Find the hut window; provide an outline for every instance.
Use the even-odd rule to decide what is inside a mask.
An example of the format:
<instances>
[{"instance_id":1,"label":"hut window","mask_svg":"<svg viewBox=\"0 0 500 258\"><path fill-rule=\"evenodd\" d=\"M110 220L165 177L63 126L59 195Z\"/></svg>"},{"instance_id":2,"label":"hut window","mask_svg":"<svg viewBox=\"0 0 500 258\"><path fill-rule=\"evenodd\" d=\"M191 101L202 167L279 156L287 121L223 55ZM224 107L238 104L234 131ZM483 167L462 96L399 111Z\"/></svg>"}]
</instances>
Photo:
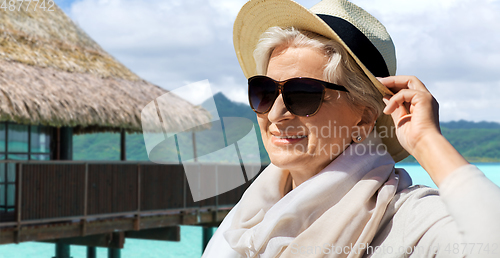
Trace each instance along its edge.
<instances>
[{"instance_id":1,"label":"hut window","mask_svg":"<svg viewBox=\"0 0 500 258\"><path fill-rule=\"evenodd\" d=\"M51 152L52 128L48 126L32 126L18 124L10 122L0 122L0 160L50 160L51 156ZM5 220L5 214L12 214L15 208L16 184L16 168L14 162L5 161L0 164L0 222L3 216Z\"/></svg>"},{"instance_id":2,"label":"hut window","mask_svg":"<svg viewBox=\"0 0 500 258\"><path fill-rule=\"evenodd\" d=\"M5 123L0 123L0 152L5 152L5 148L6 144L5 139ZM1 159L5 159L5 157L4 157Z\"/></svg>"},{"instance_id":3,"label":"hut window","mask_svg":"<svg viewBox=\"0 0 500 258\"><path fill-rule=\"evenodd\" d=\"M50 160L50 153L51 131L51 127L45 126L31 126L30 131L30 152L31 154L30 159L37 160Z\"/></svg>"},{"instance_id":4,"label":"hut window","mask_svg":"<svg viewBox=\"0 0 500 258\"><path fill-rule=\"evenodd\" d=\"M31 160L50 160L50 155L45 155L40 154L36 155L31 155Z\"/></svg>"},{"instance_id":5,"label":"hut window","mask_svg":"<svg viewBox=\"0 0 500 258\"><path fill-rule=\"evenodd\" d=\"M10 212L14 211L15 207L15 180L16 182L15 163L4 163L0 165L0 212Z\"/></svg>"},{"instance_id":6,"label":"hut window","mask_svg":"<svg viewBox=\"0 0 500 258\"><path fill-rule=\"evenodd\" d=\"M8 126L8 144L7 151L10 152L23 152L27 153L28 151L28 126L24 125L9 123ZM9 159L12 157L8 157Z\"/></svg>"},{"instance_id":7,"label":"hut window","mask_svg":"<svg viewBox=\"0 0 500 258\"><path fill-rule=\"evenodd\" d=\"M45 126L30 125L32 126L18 124L10 122L2 122L0 125L0 160L8 159L11 160L51 160L51 144L53 127Z\"/></svg>"},{"instance_id":8,"label":"hut window","mask_svg":"<svg viewBox=\"0 0 500 258\"><path fill-rule=\"evenodd\" d=\"M0 164L0 221L15 218L9 215L14 214L16 193L16 163L8 160L50 160L51 154L52 127L44 126L23 125L10 122L0 122L0 160L7 160Z\"/></svg>"},{"instance_id":9,"label":"hut window","mask_svg":"<svg viewBox=\"0 0 500 258\"><path fill-rule=\"evenodd\" d=\"M28 155L20 154L14 154L10 153L9 155L8 153L8 158L12 160L28 160Z\"/></svg>"}]
</instances>

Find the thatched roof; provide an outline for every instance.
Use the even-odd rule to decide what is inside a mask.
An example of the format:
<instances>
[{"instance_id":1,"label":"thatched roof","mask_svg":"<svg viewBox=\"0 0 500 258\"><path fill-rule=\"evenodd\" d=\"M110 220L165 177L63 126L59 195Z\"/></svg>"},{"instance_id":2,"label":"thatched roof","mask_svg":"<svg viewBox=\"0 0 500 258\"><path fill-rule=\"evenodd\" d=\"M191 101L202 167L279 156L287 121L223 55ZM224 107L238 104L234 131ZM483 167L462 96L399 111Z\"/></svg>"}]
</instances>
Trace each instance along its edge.
<instances>
[{"instance_id":1,"label":"thatched roof","mask_svg":"<svg viewBox=\"0 0 500 258\"><path fill-rule=\"evenodd\" d=\"M41 9L34 10L34 1L27 11L28 1L18 10L17 6L20 2L16 2L16 11L0 9L0 121L10 121L26 124L39 124L55 126L73 126L75 133L102 131L118 131L123 128L130 132L141 132L141 110L150 102L167 92L167 91L140 78L106 52L58 8L54 5L54 12ZM167 127L174 131L178 128L187 128L202 123L208 123L210 115L207 111L171 94L172 115L177 119L169 119L170 123Z\"/></svg>"}]
</instances>

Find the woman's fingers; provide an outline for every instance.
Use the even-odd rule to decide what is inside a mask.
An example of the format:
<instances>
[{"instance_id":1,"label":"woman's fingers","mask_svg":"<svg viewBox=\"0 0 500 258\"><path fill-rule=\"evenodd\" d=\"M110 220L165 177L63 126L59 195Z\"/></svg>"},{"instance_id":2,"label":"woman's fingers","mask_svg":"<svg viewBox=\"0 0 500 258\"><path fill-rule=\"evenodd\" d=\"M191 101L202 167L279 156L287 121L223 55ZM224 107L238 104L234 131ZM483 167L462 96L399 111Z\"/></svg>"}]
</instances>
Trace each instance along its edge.
<instances>
[{"instance_id":1,"label":"woman's fingers","mask_svg":"<svg viewBox=\"0 0 500 258\"><path fill-rule=\"evenodd\" d=\"M384 101L386 106L382 112L392 116L397 126L402 120L414 114L418 113L420 122L431 121L439 128L439 124L438 103L430 93L426 91L407 89L403 89L389 99L385 96ZM409 113L406 112L407 109Z\"/></svg>"},{"instance_id":2,"label":"woman's fingers","mask_svg":"<svg viewBox=\"0 0 500 258\"><path fill-rule=\"evenodd\" d=\"M409 112L409 110L407 106L400 105L390 102L389 98L384 98L383 100L386 105L386 107L382 112L388 115L391 115L395 118L396 122L398 118L408 114ZM386 108L390 105L392 106L390 108Z\"/></svg>"},{"instance_id":3,"label":"woman's fingers","mask_svg":"<svg viewBox=\"0 0 500 258\"><path fill-rule=\"evenodd\" d=\"M429 92L427 88L425 86L417 77L413 76L391 76L389 77L381 78L377 78L380 82L390 89L392 92L396 93L403 89L410 89L424 91Z\"/></svg>"},{"instance_id":4,"label":"woman's fingers","mask_svg":"<svg viewBox=\"0 0 500 258\"><path fill-rule=\"evenodd\" d=\"M386 104L386 106L383 111L386 114L390 114L394 112L397 108L404 107L404 102L412 104L412 100L418 95L423 93L423 92L415 90L406 89L402 89L396 94L390 98ZM412 111L413 105L410 105L410 114Z\"/></svg>"}]
</instances>

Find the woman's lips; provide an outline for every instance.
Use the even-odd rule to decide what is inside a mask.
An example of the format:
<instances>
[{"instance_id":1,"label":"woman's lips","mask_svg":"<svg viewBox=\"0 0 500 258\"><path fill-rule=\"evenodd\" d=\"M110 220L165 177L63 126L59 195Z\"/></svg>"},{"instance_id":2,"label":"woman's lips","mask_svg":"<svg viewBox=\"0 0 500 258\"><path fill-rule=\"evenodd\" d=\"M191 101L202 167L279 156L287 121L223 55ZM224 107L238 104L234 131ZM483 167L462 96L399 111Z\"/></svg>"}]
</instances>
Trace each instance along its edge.
<instances>
[{"instance_id":1,"label":"woman's lips","mask_svg":"<svg viewBox=\"0 0 500 258\"><path fill-rule=\"evenodd\" d=\"M271 142L275 145L284 145L293 144L303 140L307 138L307 135L296 135L282 136L272 135L271 140Z\"/></svg>"}]
</instances>

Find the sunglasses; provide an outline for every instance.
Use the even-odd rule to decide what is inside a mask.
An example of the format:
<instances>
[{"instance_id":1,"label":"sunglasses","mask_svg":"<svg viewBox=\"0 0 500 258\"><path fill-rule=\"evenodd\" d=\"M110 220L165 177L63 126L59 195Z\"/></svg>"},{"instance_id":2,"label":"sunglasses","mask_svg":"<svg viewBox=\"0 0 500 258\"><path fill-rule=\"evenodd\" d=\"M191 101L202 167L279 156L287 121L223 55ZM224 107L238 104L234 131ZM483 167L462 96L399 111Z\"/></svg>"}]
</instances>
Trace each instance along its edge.
<instances>
[{"instance_id":1,"label":"sunglasses","mask_svg":"<svg viewBox=\"0 0 500 258\"><path fill-rule=\"evenodd\" d=\"M316 114L320 108L323 101L325 90L326 88L334 90L349 92L345 87L335 84L311 78L298 77L289 79L284 81L276 81L266 76L257 75L248 79L248 85L249 101L252 108L257 114L264 114L269 112L279 94L282 94L284 103L288 111L297 116L312 116Z\"/></svg>"}]
</instances>

